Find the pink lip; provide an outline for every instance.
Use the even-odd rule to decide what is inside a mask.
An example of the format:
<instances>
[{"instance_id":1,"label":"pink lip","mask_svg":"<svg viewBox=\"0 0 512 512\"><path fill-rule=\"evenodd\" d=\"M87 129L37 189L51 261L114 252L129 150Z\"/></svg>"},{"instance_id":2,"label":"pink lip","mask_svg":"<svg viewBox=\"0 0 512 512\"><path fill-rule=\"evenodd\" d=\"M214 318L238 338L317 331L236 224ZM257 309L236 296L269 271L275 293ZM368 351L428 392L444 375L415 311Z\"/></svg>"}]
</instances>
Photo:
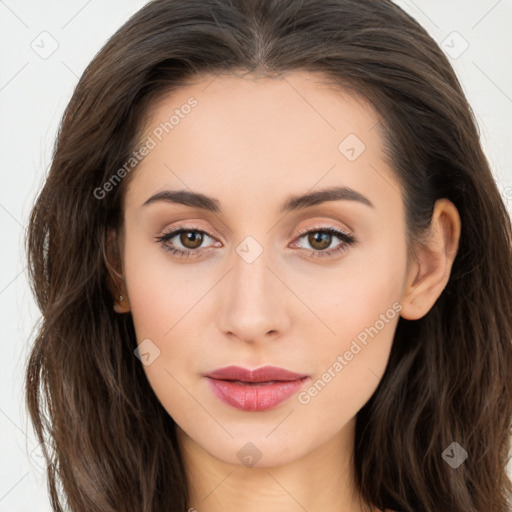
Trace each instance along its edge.
<instances>
[{"instance_id":1,"label":"pink lip","mask_svg":"<svg viewBox=\"0 0 512 512\"><path fill-rule=\"evenodd\" d=\"M295 394L302 386L308 375L299 374L275 367L267 366L251 370L235 366L228 366L206 374L210 387L215 395L226 404L245 411L262 411L276 406Z\"/></svg>"}]
</instances>

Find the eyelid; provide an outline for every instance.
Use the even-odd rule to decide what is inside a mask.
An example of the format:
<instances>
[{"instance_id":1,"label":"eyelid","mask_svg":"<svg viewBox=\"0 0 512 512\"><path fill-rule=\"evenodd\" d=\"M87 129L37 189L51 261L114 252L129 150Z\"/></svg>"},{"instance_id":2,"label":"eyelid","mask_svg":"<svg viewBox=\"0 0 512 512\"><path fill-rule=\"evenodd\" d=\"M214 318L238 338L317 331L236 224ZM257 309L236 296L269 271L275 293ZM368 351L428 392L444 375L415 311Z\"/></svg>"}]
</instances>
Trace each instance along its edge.
<instances>
[{"instance_id":1,"label":"eyelid","mask_svg":"<svg viewBox=\"0 0 512 512\"><path fill-rule=\"evenodd\" d=\"M177 225L165 230L162 234L155 237L155 240L160 241L165 238L174 238L174 237L179 235L182 232L194 231L202 233L207 236L213 239L213 240L217 240L217 237L213 235L206 229L197 225ZM200 249L193 251L194 252L199 252ZM172 235L171 237L168 235Z\"/></svg>"},{"instance_id":2,"label":"eyelid","mask_svg":"<svg viewBox=\"0 0 512 512\"><path fill-rule=\"evenodd\" d=\"M299 229L295 235L294 239L308 233L312 232L316 230L335 230L340 232L347 236L353 236L352 231L337 226L316 223L311 226L305 226ZM211 238L217 238L208 231L202 227L198 225L190 224L192 225L180 225L174 226L165 231L157 238L164 237L167 235L173 233L175 237L180 230L187 231L197 231L205 234Z\"/></svg>"},{"instance_id":3,"label":"eyelid","mask_svg":"<svg viewBox=\"0 0 512 512\"><path fill-rule=\"evenodd\" d=\"M335 230L340 232L347 236L353 236L352 231L330 224L318 224L318 223L311 226L307 226L299 229L299 230L295 236L295 238L301 236L310 232L325 230Z\"/></svg>"},{"instance_id":4,"label":"eyelid","mask_svg":"<svg viewBox=\"0 0 512 512\"><path fill-rule=\"evenodd\" d=\"M300 229L295 235L293 241L303 238L306 234L323 231L328 233L338 238L342 242L338 248L327 250L301 249L307 251L311 257L328 257L333 256L337 253L347 250L348 246L355 245L358 241L351 231L335 226L315 223L311 226L306 226ZM168 241L183 232L194 231L199 232L217 241L217 237L213 236L205 229L197 225L183 225L173 226L173 227L167 230L161 235L155 237L155 241L160 243L164 250L180 257L199 257L212 250L213 246L195 249L181 249L168 245Z\"/></svg>"},{"instance_id":5,"label":"eyelid","mask_svg":"<svg viewBox=\"0 0 512 512\"><path fill-rule=\"evenodd\" d=\"M179 230L194 231L202 232L212 237L212 236L204 227L194 224L177 224L179 225L174 225L168 229L167 229L163 231L161 236L164 236L168 234L174 233Z\"/></svg>"}]
</instances>

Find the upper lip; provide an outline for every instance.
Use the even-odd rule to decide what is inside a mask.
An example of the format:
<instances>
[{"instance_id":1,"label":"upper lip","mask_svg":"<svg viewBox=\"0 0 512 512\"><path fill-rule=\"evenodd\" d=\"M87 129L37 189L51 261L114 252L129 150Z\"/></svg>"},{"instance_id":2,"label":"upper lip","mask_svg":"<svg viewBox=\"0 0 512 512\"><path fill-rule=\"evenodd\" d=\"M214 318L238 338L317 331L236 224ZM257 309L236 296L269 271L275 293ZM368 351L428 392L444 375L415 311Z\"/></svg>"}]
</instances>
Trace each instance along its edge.
<instances>
[{"instance_id":1,"label":"upper lip","mask_svg":"<svg viewBox=\"0 0 512 512\"><path fill-rule=\"evenodd\" d=\"M258 368L252 370L237 366L229 366L227 367L220 368L206 374L207 377L220 380L238 380L244 382L258 382L281 381L291 381L301 379L308 376L304 374L300 374L286 370L282 368L271 366L265 366Z\"/></svg>"}]
</instances>

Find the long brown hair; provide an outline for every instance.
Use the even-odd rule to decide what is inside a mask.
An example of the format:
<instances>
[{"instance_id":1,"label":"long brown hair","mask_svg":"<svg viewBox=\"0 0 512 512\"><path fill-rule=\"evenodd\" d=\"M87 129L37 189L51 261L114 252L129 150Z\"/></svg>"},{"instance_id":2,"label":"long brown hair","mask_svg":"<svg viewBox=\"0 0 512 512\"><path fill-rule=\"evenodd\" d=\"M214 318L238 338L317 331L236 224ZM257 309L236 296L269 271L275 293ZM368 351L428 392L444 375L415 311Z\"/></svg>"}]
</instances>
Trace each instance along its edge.
<instances>
[{"instance_id":1,"label":"long brown hair","mask_svg":"<svg viewBox=\"0 0 512 512\"><path fill-rule=\"evenodd\" d=\"M49 489L53 510L83 512L186 511L187 504L186 478L175 435L174 422L153 393L139 360L132 354L137 344L131 316L114 313L109 285L108 230L122 228L123 193L134 171L100 200L94 192L114 176L136 149L147 110L154 99L186 84L189 77L235 71L274 76L289 70L319 71L337 87L362 95L381 114L387 153L401 185L406 208L408 242L418 241L429 225L435 199L449 198L459 210L463 230L448 285L427 315L416 321L399 320L387 369L373 396L357 414L354 465L357 487L368 504L407 512L507 512L511 483L506 474L512 414L512 314L511 222L481 147L474 117L448 60L423 27L388 0L153 0L134 15L104 46L84 72L64 113L49 173L32 211L26 239L31 285L43 317L26 370L26 396L30 416L40 441L45 441ZM442 455L456 441L468 454L467 460L455 468Z\"/></svg>"}]
</instances>

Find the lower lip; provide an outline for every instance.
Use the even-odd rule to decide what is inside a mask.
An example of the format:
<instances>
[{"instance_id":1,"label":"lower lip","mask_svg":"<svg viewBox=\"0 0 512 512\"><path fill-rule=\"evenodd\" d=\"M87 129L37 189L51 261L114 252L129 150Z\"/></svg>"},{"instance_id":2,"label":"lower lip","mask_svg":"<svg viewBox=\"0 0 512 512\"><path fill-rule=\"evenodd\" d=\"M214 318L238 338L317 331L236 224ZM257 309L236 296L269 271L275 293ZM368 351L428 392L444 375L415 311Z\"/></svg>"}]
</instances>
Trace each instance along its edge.
<instances>
[{"instance_id":1,"label":"lower lip","mask_svg":"<svg viewBox=\"0 0 512 512\"><path fill-rule=\"evenodd\" d=\"M226 404L241 410L254 412L270 409L283 402L298 392L307 378L290 381L275 381L272 383L250 384L242 383L239 381L231 381L208 378L210 386L214 394L222 401Z\"/></svg>"}]
</instances>

